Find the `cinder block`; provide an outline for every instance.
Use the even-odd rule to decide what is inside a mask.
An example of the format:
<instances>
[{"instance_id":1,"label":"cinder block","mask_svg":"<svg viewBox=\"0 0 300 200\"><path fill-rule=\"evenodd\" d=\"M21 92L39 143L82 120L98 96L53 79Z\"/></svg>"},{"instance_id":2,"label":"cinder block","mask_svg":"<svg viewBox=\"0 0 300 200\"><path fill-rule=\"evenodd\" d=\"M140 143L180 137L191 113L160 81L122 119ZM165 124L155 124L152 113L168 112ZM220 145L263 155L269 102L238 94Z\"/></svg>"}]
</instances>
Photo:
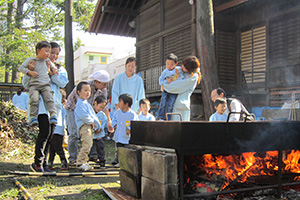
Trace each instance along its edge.
<instances>
[{"instance_id":1,"label":"cinder block","mask_svg":"<svg viewBox=\"0 0 300 200\"><path fill-rule=\"evenodd\" d=\"M142 176L141 181L142 181L141 190L141 194L142 200L177 200L178 198L178 184L163 184L152 180L148 178Z\"/></svg>"},{"instance_id":2,"label":"cinder block","mask_svg":"<svg viewBox=\"0 0 300 200\"><path fill-rule=\"evenodd\" d=\"M121 186L121 190L122 190L132 196L139 198L141 197L141 175L135 176L123 170L120 170L119 173L120 180Z\"/></svg>"},{"instance_id":3,"label":"cinder block","mask_svg":"<svg viewBox=\"0 0 300 200\"><path fill-rule=\"evenodd\" d=\"M177 157L175 153L168 153L152 151L143 151L142 154L142 176L158 182L164 184L177 184L178 180L177 169Z\"/></svg>"},{"instance_id":4,"label":"cinder block","mask_svg":"<svg viewBox=\"0 0 300 200\"><path fill-rule=\"evenodd\" d=\"M118 148L118 152L120 169L121 169L134 175L141 175L141 155L142 149L132 145L127 146L129 147L122 147Z\"/></svg>"}]
</instances>

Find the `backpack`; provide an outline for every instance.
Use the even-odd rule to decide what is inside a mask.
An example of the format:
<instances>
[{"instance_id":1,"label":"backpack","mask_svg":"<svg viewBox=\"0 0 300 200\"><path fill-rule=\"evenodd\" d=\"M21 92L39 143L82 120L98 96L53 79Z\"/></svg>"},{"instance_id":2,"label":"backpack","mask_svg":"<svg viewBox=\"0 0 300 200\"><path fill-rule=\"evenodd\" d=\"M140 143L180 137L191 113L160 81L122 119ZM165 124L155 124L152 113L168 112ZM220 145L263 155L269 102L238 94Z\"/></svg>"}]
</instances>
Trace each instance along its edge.
<instances>
[{"instance_id":1,"label":"backpack","mask_svg":"<svg viewBox=\"0 0 300 200\"><path fill-rule=\"evenodd\" d=\"M230 105L233 100L237 100L241 105L241 112L239 121L255 121L255 115L253 113L249 113L248 111L239 99L231 98L227 98L227 105L229 112L230 113L231 113L231 109Z\"/></svg>"}]
</instances>

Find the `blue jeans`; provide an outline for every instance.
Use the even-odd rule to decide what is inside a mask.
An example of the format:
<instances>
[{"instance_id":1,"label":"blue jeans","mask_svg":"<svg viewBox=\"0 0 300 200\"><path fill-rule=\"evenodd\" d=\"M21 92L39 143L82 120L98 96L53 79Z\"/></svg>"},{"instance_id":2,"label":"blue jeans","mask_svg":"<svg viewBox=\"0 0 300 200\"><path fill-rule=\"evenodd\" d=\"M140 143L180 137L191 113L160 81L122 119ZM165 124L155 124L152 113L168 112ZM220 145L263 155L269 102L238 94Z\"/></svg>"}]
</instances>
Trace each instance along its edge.
<instances>
[{"instance_id":1,"label":"blue jeans","mask_svg":"<svg viewBox=\"0 0 300 200\"><path fill-rule=\"evenodd\" d=\"M79 136L77 132L77 128L75 122L75 118L74 111L70 110L66 110L67 125L68 133L69 131L68 147L68 151L70 156L69 157L69 162L76 161L77 159L78 150L78 146Z\"/></svg>"},{"instance_id":2,"label":"blue jeans","mask_svg":"<svg viewBox=\"0 0 300 200\"><path fill-rule=\"evenodd\" d=\"M173 94L169 93L164 90L162 93L161 98L160 106L158 111L157 118L166 120L166 113L172 113L174 104L177 97L177 94ZM169 116L168 119L169 120L171 116Z\"/></svg>"}]
</instances>

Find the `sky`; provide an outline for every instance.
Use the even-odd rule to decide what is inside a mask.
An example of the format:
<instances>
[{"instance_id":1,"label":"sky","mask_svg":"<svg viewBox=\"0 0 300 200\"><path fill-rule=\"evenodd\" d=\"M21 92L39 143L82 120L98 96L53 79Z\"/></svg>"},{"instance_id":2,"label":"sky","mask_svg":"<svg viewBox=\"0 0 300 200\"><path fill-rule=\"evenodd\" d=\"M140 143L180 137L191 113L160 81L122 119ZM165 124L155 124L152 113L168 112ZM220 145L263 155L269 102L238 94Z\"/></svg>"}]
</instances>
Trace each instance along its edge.
<instances>
[{"instance_id":1,"label":"sky","mask_svg":"<svg viewBox=\"0 0 300 200\"><path fill-rule=\"evenodd\" d=\"M109 35L101 34L90 33L76 30L76 26L73 29L73 43L77 42L77 38L79 38L84 46L92 46L108 48L113 48L114 50L114 55L115 59L123 58L124 57L130 54L135 53L135 46L136 38L125 37Z\"/></svg>"}]
</instances>

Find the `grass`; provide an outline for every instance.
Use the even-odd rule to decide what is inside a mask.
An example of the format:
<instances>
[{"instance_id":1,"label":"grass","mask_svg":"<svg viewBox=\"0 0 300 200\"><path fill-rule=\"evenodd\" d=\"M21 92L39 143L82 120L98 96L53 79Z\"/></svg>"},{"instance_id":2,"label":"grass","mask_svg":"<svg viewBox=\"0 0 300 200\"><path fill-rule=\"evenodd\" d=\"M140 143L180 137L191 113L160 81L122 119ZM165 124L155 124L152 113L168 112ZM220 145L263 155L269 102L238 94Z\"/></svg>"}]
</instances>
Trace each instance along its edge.
<instances>
[{"instance_id":1,"label":"grass","mask_svg":"<svg viewBox=\"0 0 300 200\"><path fill-rule=\"evenodd\" d=\"M0 199L23 199L21 192L19 192L17 187L12 180L15 177L26 189L34 199L50 199L54 200L67 199L85 199L94 200L98 199L109 200L105 193L100 188L99 184L103 184L107 187L118 187L117 181L119 180L119 176L102 176L80 177L67 177L45 176L16 176L8 174L6 170L15 171L30 171L29 167L33 160L34 144L25 149L14 149L13 151L0 155L0 180L1 184L0 191ZM106 160L109 165L115 159L115 147L113 141L105 141ZM80 172L75 168L69 168L68 171L60 171L60 161L57 155L54 162L55 171L60 172ZM91 162L90 164L96 167L95 171L101 170L96 163Z\"/></svg>"}]
</instances>

